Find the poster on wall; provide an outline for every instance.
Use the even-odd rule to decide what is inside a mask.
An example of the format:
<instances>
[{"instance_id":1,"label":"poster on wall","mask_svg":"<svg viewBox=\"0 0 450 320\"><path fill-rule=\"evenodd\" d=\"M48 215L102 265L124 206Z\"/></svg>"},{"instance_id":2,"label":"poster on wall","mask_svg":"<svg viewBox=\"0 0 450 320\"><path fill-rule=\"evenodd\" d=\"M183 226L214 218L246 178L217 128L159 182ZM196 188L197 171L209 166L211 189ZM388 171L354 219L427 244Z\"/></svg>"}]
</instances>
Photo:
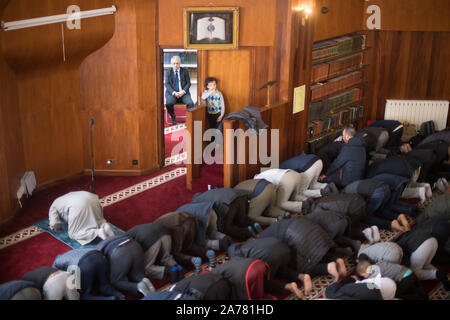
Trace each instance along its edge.
<instances>
[{"instance_id":1,"label":"poster on wall","mask_svg":"<svg viewBox=\"0 0 450 320\"><path fill-rule=\"evenodd\" d=\"M216 49L220 50L227 49L234 49L238 48L239 23L239 8L235 7L197 7L193 8L184 8L184 45L185 49L195 49L199 50L203 49L207 50Z\"/></svg>"},{"instance_id":2,"label":"poster on wall","mask_svg":"<svg viewBox=\"0 0 450 320\"><path fill-rule=\"evenodd\" d=\"M293 114L300 113L298 112L304 111L305 107L305 102L306 86L304 85L294 89L294 93L293 110Z\"/></svg>"}]
</instances>

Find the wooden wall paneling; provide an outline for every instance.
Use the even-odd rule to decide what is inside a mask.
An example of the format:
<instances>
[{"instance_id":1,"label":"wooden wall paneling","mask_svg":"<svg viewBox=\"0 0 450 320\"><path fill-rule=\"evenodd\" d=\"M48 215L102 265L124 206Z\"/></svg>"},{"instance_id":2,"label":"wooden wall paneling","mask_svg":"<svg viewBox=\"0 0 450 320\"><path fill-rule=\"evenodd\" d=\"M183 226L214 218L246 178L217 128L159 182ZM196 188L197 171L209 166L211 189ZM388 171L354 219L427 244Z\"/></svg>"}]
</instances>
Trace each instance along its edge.
<instances>
[{"instance_id":1,"label":"wooden wall paneling","mask_svg":"<svg viewBox=\"0 0 450 320\"><path fill-rule=\"evenodd\" d=\"M27 72L35 68L40 68L47 66L61 65L70 63L78 64L90 53L104 45L114 32L114 15L109 15L94 18L81 20L81 29L69 30L66 24L54 24L5 32L3 40L3 51L10 66L17 72ZM58 1L47 1L44 5L41 1L31 0L16 0L9 3L2 17L3 21L11 21L67 13L67 7L73 4L79 5L81 10L86 10L109 7L113 4L113 0L97 0L93 1L79 0L74 2L66 0ZM63 46L65 50L65 60L64 62Z\"/></svg>"},{"instance_id":2,"label":"wooden wall paneling","mask_svg":"<svg viewBox=\"0 0 450 320\"><path fill-rule=\"evenodd\" d=\"M18 75L18 89L20 117L24 150L25 169L35 171L39 187L65 177L80 173L83 169L84 147L80 91L80 79L78 69L81 60L91 52L96 50L109 40L114 32L114 16L101 17L81 20L81 30L68 30L65 23L5 32L2 38L2 54L9 65ZM97 0L93 1L81 0L74 3L70 1L27 1L17 0L9 2L2 15L2 20L9 21L66 13L68 5L77 4L84 10L95 9L113 5L111 0ZM64 62L63 44L66 50ZM62 27L64 31L64 45L62 35Z\"/></svg>"},{"instance_id":3,"label":"wooden wall paneling","mask_svg":"<svg viewBox=\"0 0 450 320\"><path fill-rule=\"evenodd\" d=\"M364 66L362 70L364 74L364 78L367 83L363 88L363 94L362 105L364 108L364 113L363 118L359 121L358 125L358 129L363 128L367 126L367 121L371 119L375 119L377 117L371 115L375 112L376 115L376 107L374 107L372 98L374 94L374 80L376 75L374 71L376 63L374 51L377 49L373 47L375 42L375 32L371 31L361 31L360 34L364 34L366 37L366 47L372 48L365 51L363 57L363 64Z\"/></svg>"},{"instance_id":4,"label":"wooden wall paneling","mask_svg":"<svg viewBox=\"0 0 450 320\"><path fill-rule=\"evenodd\" d=\"M272 57L271 78L277 82L272 89L275 92L273 93L274 101L279 101L283 100L286 92L286 82L282 76L281 77L283 71L286 70L285 63L284 55L286 54L285 48L286 44L284 40L287 36L286 31L288 27L287 22L288 15L289 1L276 0L276 13L275 34L276 34L273 45L271 48L272 52Z\"/></svg>"},{"instance_id":5,"label":"wooden wall paneling","mask_svg":"<svg viewBox=\"0 0 450 320\"><path fill-rule=\"evenodd\" d=\"M447 18L450 11L450 2L447 0L430 0L426 1L418 0L371 0L363 3L364 9L364 19L365 21L370 15L366 13L367 7L371 5L378 5L381 11L381 30L390 31L450 31L450 19ZM364 29L368 29L364 21L363 25Z\"/></svg>"},{"instance_id":6,"label":"wooden wall paneling","mask_svg":"<svg viewBox=\"0 0 450 320\"><path fill-rule=\"evenodd\" d=\"M278 49L274 58L279 61L278 69L279 91L279 101L288 101L291 93L293 56L292 45L292 5L291 1L277 0L277 41L275 44L276 49Z\"/></svg>"},{"instance_id":7,"label":"wooden wall paneling","mask_svg":"<svg viewBox=\"0 0 450 320\"><path fill-rule=\"evenodd\" d=\"M78 70L74 67L68 70L57 67L45 70L49 73L43 74L39 69L31 73L20 74L18 78L19 82L18 91L24 148L26 168L35 172L38 184L42 184L68 175L78 173L83 170L83 145L81 123L79 111L80 102L79 87L79 77Z\"/></svg>"},{"instance_id":8,"label":"wooden wall paneling","mask_svg":"<svg viewBox=\"0 0 450 320\"><path fill-rule=\"evenodd\" d=\"M186 187L188 190L192 190L192 181L200 176L200 168L203 161L203 152L204 148L203 137L204 132L207 128L206 126L207 122L206 119L206 107L202 106L187 110L186 129L188 133L187 137L186 146L187 157L186 166L187 170L186 177ZM195 123L196 121L200 122L202 125L200 132L200 136L195 136Z\"/></svg>"},{"instance_id":9,"label":"wooden wall paneling","mask_svg":"<svg viewBox=\"0 0 450 320\"><path fill-rule=\"evenodd\" d=\"M241 141L226 130L231 129L235 130L239 128L245 131L245 126L237 120L224 120L224 187L233 187L240 182L248 179L252 179L255 175L259 173L262 167L268 167L272 164L262 164L259 155L259 149L257 149L258 154L257 164L250 164L250 155L249 138L245 137L245 148L241 149L245 152L244 156L246 164L239 164L239 156L238 152L239 144L244 142L241 137ZM288 150L287 145L287 140L282 140L286 138L288 129L283 120L286 114L290 109L290 103L281 103L268 108L267 107L261 108L261 116L263 121L269 126L269 130L267 139L268 145L268 157L274 156L271 152L271 133L270 129L278 129L280 132L279 157L280 162L286 159L286 155ZM259 145L260 136L256 136L257 145Z\"/></svg>"},{"instance_id":10,"label":"wooden wall paneling","mask_svg":"<svg viewBox=\"0 0 450 320\"><path fill-rule=\"evenodd\" d=\"M218 89L223 93L225 101L227 114L240 110L249 105L250 97L250 87L251 53L250 49L245 48L231 51L209 51L207 64L208 68L208 76L217 78L219 82Z\"/></svg>"},{"instance_id":11,"label":"wooden wall paneling","mask_svg":"<svg viewBox=\"0 0 450 320\"><path fill-rule=\"evenodd\" d=\"M303 12L297 12L295 15L295 22L294 26L297 35L295 65L295 70L294 74L293 87L297 87L305 85L305 110L294 115L295 126L295 130L293 135L295 138L292 144L293 148L289 156L293 156L301 153L307 150L306 144L310 95L312 58L312 50L314 30L314 24L315 16L310 16L307 20Z\"/></svg>"},{"instance_id":12,"label":"wooden wall paneling","mask_svg":"<svg viewBox=\"0 0 450 320\"><path fill-rule=\"evenodd\" d=\"M427 97L427 90L429 85L428 80L430 72L431 60L433 44L433 33L427 32L415 32L410 46L409 57L410 64L408 65L408 69L410 72L406 87L407 89L406 96L411 97ZM417 98L410 98L415 99Z\"/></svg>"},{"instance_id":13,"label":"wooden wall paneling","mask_svg":"<svg viewBox=\"0 0 450 320\"><path fill-rule=\"evenodd\" d=\"M95 157L95 166L99 172L104 171L118 171L139 173L142 168L142 162L137 166L132 166L132 160L139 160L141 154L140 127L140 122L139 118L142 114L139 106L142 89L138 86L139 79L143 79L143 73L150 69L142 70L142 74L138 69L138 63L145 61L141 51L138 56L136 5L136 1L117 0L118 11L115 15L115 32L112 38L105 46L93 53L83 61L80 67L82 106L89 118L94 118L96 124L94 129ZM108 166L105 161L112 158L117 161L116 166ZM85 159L85 168L90 168L89 154L87 153ZM147 139L158 139L151 136ZM144 89L151 91L151 87ZM84 138L88 142L88 135ZM155 119L148 120L154 123ZM146 54L151 55L150 51Z\"/></svg>"},{"instance_id":14,"label":"wooden wall paneling","mask_svg":"<svg viewBox=\"0 0 450 320\"><path fill-rule=\"evenodd\" d=\"M364 2L360 0L316 0L313 14L315 23L314 30L314 41L318 41L360 31L363 27L363 18ZM327 7L329 11L325 14L321 13L321 7Z\"/></svg>"},{"instance_id":15,"label":"wooden wall paneling","mask_svg":"<svg viewBox=\"0 0 450 320\"><path fill-rule=\"evenodd\" d=\"M0 97L0 229L1 231L12 218L19 207L15 195L20 185L20 180L25 170L22 136L20 121L17 85L17 81L16 77L4 60L2 52L2 48L4 32L0 32L0 82L2 87ZM0 0L0 18L5 8L8 4L10 0Z\"/></svg>"},{"instance_id":16,"label":"wooden wall paneling","mask_svg":"<svg viewBox=\"0 0 450 320\"><path fill-rule=\"evenodd\" d=\"M435 32L434 34L432 54L428 79L427 97L430 99L437 99L450 100L450 64L447 62L450 61L450 32ZM450 113L448 114L447 126L450 125Z\"/></svg>"},{"instance_id":17,"label":"wooden wall paneling","mask_svg":"<svg viewBox=\"0 0 450 320\"><path fill-rule=\"evenodd\" d=\"M275 0L223 0L218 3L213 3L209 0L158 0L159 30L159 41L160 46L183 47L184 43L183 32L183 8L188 7L240 7L240 21L239 46L271 46L275 36L274 28L275 24L274 14L275 10Z\"/></svg>"},{"instance_id":18,"label":"wooden wall paneling","mask_svg":"<svg viewBox=\"0 0 450 320\"><path fill-rule=\"evenodd\" d=\"M136 0L137 41L138 69L138 91L139 103L138 101L139 114L137 120L139 124L139 138L140 148L138 159L140 169L151 171L164 166L164 162L160 160L163 151L160 147L163 134L163 128L158 120L163 118L163 108L159 100L161 96L157 80L160 79L160 73L154 71L159 69L162 63L157 46L157 1Z\"/></svg>"},{"instance_id":19,"label":"wooden wall paneling","mask_svg":"<svg viewBox=\"0 0 450 320\"><path fill-rule=\"evenodd\" d=\"M7 167L7 163L5 147L6 146L4 132L4 126L2 125L0 129L0 177L2 177L0 180L0 225L4 224L4 223L10 219L12 210L11 205L11 191L9 183L9 172ZM3 116L1 111L0 114L0 123L3 124Z\"/></svg>"},{"instance_id":20,"label":"wooden wall paneling","mask_svg":"<svg viewBox=\"0 0 450 320\"><path fill-rule=\"evenodd\" d=\"M273 59L272 56L273 50L271 50L271 47L252 47L251 76L251 83L252 81L251 92L252 94L250 98L249 104L253 106L265 106L267 103L267 89L259 89L264 85L270 81L276 80L273 73L272 64ZM270 100L271 104L278 102L275 97L276 87L271 87L270 92Z\"/></svg>"},{"instance_id":21,"label":"wooden wall paneling","mask_svg":"<svg viewBox=\"0 0 450 320\"><path fill-rule=\"evenodd\" d=\"M450 99L448 74L449 70L448 63L450 48L449 44L450 33L430 32L375 31L374 36L374 48L372 49L374 65L372 108L370 115L372 119L380 119L384 118L384 112L386 99L413 99L422 100L427 99L446 100Z\"/></svg>"},{"instance_id":22,"label":"wooden wall paneling","mask_svg":"<svg viewBox=\"0 0 450 320\"><path fill-rule=\"evenodd\" d=\"M230 143L236 139L232 136L232 132L237 129L239 125L237 121L233 120L223 120L224 144L224 163L223 167L224 175L224 188L231 188L235 186L238 182L238 176L239 172L237 168L239 168L235 160L236 156L236 143Z\"/></svg>"}]
</instances>

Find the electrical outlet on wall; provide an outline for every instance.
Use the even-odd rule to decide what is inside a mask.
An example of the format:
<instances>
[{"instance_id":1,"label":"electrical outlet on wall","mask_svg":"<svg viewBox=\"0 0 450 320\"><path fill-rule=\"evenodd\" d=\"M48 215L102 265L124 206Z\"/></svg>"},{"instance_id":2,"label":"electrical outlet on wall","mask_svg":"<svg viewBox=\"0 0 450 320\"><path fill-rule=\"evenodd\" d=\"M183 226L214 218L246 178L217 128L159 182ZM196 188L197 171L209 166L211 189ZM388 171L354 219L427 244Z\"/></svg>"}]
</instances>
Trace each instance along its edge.
<instances>
[{"instance_id":1,"label":"electrical outlet on wall","mask_svg":"<svg viewBox=\"0 0 450 320\"><path fill-rule=\"evenodd\" d=\"M116 165L116 160L108 160L106 161L107 165Z\"/></svg>"},{"instance_id":2,"label":"electrical outlet on wall","mask_svg":"<svg viewBox=\"0 0 450 320\"><path fill-rule=\"evenodd\" d=\"M132 165L135 165L133 166L138 165L138 160L132 160Z\"/></svg>"}]
</instances>

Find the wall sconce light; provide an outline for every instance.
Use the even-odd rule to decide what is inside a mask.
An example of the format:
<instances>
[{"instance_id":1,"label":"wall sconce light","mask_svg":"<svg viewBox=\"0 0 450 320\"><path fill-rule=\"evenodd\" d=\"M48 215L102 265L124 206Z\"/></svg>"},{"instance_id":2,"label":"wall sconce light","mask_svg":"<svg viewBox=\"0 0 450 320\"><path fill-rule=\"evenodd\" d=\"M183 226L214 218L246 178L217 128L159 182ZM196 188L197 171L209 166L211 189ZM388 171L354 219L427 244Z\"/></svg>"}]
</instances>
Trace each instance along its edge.
<instances>
[{"instance_id":1,"label":"wall sconce light","mask_svg":"<svg viewBox=\"0 0 450 320\"><path fill-rule=\"evenodd\" d=\"M295 11L302 12L305 14L302 17L302 26L305 26L306 22L306 21L309 17L310 14L312 14L312 10L311 8L299 7L295 9Z\"/></svg>"}]
</instances>

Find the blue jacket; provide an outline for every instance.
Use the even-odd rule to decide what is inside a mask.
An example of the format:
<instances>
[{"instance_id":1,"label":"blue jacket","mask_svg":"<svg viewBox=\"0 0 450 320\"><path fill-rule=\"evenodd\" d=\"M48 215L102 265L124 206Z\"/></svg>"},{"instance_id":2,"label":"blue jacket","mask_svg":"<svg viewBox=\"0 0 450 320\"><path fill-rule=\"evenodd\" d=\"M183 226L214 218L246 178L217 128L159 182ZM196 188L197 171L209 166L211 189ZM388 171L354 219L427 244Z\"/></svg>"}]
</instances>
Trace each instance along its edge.
<instances>
[{"instance_id":1,"label":"blue jacket","mask_svg":"<svg viewBox=\"0 0 450 320\"><path fill-rule=\"evenodd\" d=\"M74 249L67 252L56 257L54 262L52 266L54 268L65 271L67 270L69 266L74 265L78 265L82 257L90 251L97 250L93 248L91 249Z\"/></svg>"},{"instance_id":2,"label":"blue jacket","mask_svg":"<svg viewBox=\"0 0 450 320\"><path fill-rule=\"evenodd\" d=\"M344 187L353 182L364 178L366 163L366 151L364 142L361 139L354 137L345 145L343 147L339 155L330 166L326 173L326 177L323 182L328 183L333 182L339 186Z\"/></svg>"},{"instance_id":3,"label":"blue jacket","mask_svg":"<svg viewBox=\"0 0 450 320\"><path fill-rule=\"evenodd\" d=\"M289 169L294 170L300 173L306 171L317 161L321 159L317 156L313 154L307 154L303 153L299 155L288 160L287 160L280 165L280 169Z\"/></svg>"},{"instance_id":4,"label":"blue jacket","mask_svg":"<svg viewBox=\"0 0 450 320\"><path fill-rule=\"evenodd\" d=\"M33 288L40 289L37 284L31 281L21 280L15 280L0 285L0 300L11 300L17 293L26 288Z\"/></svg>"}]
</instances>

